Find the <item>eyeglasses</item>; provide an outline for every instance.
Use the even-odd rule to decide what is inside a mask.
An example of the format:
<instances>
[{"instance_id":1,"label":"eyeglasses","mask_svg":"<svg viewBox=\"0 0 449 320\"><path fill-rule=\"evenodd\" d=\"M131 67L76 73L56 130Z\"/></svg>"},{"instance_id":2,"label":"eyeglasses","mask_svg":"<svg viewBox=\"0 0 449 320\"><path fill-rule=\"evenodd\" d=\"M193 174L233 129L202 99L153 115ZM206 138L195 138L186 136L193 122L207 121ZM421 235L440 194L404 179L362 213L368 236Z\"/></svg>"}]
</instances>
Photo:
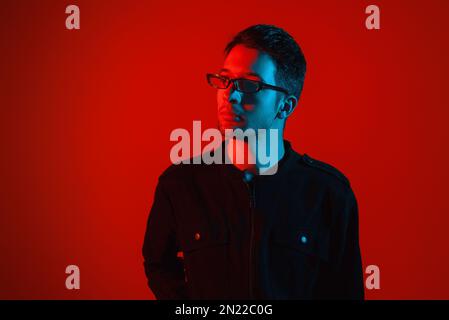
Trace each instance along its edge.
<instances>
[{"instance_id":1,"label":"eyeglasses","mask_svg":"<svg viewBox=\"0 0 449 320\"><path fill-rule=\"evenodd\" d=\"M276 86L270 85L260 81L252 80L243 78L231 79L225 76L222 76L218 74L212 74L208 73L206 75L209 85L217 89L227 89L232 82L235 89L240 92L247 93L255 93L263 89L270 89L282 92L288 95L289 94L287 90Z\"/></svg>"}]
</instances>

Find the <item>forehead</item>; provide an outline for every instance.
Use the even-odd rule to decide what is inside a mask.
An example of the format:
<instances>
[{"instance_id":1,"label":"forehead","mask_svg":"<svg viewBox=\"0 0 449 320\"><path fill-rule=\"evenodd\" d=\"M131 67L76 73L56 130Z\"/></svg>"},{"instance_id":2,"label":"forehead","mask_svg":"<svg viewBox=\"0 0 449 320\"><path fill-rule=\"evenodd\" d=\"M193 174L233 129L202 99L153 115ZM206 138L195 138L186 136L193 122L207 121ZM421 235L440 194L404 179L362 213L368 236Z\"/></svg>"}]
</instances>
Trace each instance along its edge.
<instances>
[{"instance_id":1,"label":"forehead","mask_svg":"<svg viewBox=\"0 0 449 320\"><path fill-rule=\"evenodd\" d=\"M225 59L223 66L223 69L225 69L232 74L239 76L250 73L257 73L264 81L273 81L275 75L276 67L271 57L267 54L255 49L246 47L242 45L236 45L229 53Z\"/></svg>"}]
</instances>

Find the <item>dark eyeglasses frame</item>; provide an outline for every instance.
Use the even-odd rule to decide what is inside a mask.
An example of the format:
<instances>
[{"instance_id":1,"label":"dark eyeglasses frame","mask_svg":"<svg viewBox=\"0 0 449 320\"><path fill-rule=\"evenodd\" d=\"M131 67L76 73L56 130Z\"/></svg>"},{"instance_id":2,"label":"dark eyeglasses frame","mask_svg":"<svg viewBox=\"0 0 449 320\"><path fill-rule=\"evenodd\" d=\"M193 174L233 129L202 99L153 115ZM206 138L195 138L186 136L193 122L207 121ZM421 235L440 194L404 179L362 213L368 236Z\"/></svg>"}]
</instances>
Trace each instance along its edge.
<instances>
[{"instance_id":1,"label":"dark eyeglasses frame","mask_svg":"<svg viewBox=\"0 0 449 320\"><path fill-rule=\"evenodd\" d=\"M206 76L208 83L213 87L217 89L227 89L231 83L232 83L235 89L240 92L247 93L254 93L258 92L263 89L270 89L281 92L286 93L284 94L289 95L289 93L286 89L268 84L265 83L260 81L250 79L242 78L237 78L233 79L217 74L208 73ZM239 80L243 80L250 81L258 84L257 91L253 91L249 92L239 89L237 81ZM213 85L210 79L213 77L215 78L217 77L222 79L227 80L227 85L223 88L219 88Z\"/></svg>"}]
</instances>

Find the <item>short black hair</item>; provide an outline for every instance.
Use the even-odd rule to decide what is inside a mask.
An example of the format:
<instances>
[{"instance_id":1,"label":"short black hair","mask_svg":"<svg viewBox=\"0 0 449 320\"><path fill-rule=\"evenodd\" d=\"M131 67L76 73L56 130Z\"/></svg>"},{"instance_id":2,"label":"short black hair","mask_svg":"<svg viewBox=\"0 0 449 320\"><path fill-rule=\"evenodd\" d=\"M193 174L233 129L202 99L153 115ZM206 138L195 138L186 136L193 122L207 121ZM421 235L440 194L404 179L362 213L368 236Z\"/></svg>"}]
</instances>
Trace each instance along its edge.
<instances>
[{"instance_id":1,"label":"short black hair","mask_svg":"<svg viewBox=\"0 0 449 320\"><path fill-rule=\"evenodd\" d=\"M243 45L249 48L256 49L269 55L274 61L277 69L275 77L277 84L285 88L289 93L294 95L298 100L303 88L306 69L306 61L303 52L298 44L289 33L282 29L273 25L258 24L249 27L239 32L226 46L224 51L226 57L236 45Z\"/></svg>"}]
</instances>

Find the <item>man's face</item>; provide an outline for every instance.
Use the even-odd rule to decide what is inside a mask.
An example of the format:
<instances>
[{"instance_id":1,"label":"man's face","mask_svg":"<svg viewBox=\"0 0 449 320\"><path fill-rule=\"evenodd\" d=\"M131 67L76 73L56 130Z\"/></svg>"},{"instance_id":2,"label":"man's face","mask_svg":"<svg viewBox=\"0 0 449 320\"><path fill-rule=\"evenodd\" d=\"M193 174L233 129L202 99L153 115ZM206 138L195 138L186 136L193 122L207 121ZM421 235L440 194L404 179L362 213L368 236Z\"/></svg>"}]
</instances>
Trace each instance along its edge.
<instances>
[{"instance_id":1,"label":"man's face","mask_svg":"<svg viewBox=\"0 0 449 320\"><path fill-rule=\"evenodd\" d=\"M219 127L222 132L226 129L233 129L240 128L244 130L250 128L255 130L263 128L268 129L272 127L277 111L280 106L280 94L273 90L265 89L250 94L237 91L232 84L226 89L217 89L218 118ZM268 55L255 49L245 47L241 45L236 45L229 53L219 74L233 79L238 78L243 78L260 81L273 85L276 85L275 79L276 67L271 57Z\"/></svg>"}]
</instances>

